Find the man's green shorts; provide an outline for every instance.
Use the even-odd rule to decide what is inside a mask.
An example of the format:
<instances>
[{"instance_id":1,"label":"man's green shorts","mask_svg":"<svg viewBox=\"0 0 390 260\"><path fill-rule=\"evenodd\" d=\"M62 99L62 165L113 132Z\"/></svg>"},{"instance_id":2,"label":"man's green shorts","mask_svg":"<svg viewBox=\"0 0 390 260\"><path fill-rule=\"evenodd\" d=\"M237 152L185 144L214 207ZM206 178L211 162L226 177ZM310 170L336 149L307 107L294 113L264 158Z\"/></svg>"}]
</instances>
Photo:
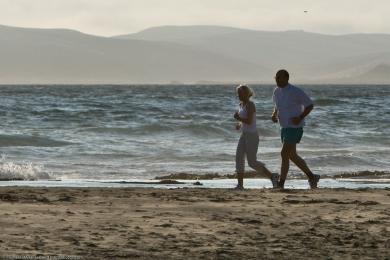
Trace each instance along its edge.
<instances>
[{"instance_id":1,"label":"man's green shorts","mask_svg":"<svg viewBox=\"0 0 390 260\"><path fill-rule=\"evenodd\" d=\"M293 144L301 143L300 142L300 141L303 135L303 128L301 127L299 128L282 128L281 131L281 139L282 143Z\"/></svg>"}]
</instances>

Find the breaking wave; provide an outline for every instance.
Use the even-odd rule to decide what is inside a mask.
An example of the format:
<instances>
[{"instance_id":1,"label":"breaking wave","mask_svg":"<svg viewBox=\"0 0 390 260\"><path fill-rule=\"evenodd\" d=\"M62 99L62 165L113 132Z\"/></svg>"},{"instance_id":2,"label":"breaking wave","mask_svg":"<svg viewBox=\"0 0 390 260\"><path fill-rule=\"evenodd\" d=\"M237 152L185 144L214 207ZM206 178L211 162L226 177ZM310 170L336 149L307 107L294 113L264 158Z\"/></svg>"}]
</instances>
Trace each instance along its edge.
<instances>
[{"instance_id":1,"label":"breaking wave","mask_svg":"<svg viewBox=\"0 0 390 260\"><path fill-rule=\"evenodd\" d=\"M4 155L3 155L0 161L0 181L23 180L31 180L48 179L52 178L50 174L44 171L44 167L40 165L36 165L30 162L23 163L19 163L8 161Z\"/></svg>"}]
</instances>

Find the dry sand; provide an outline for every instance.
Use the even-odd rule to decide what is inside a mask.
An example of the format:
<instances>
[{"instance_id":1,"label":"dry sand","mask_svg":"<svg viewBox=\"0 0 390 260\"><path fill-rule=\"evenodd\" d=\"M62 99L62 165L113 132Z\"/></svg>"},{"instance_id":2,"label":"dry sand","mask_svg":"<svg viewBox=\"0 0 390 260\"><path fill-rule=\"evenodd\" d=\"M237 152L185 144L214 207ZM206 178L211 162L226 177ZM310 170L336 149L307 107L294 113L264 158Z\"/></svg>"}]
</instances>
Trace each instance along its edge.
<instances>
[{"instance_id":1,"label":"dry sand","mask_svg":"<svg viewBox=\"0 0 390 260\"><path fill-rule=\"evenodd\" d=\"M58 259L73 259L66 256L79 256L75 259L390 259L390 189L374 190L319 189L314 191L302 190L277 191L262 189L239 191L224 189L197 189L109 188L56 188L0 187L0 257L29 256L64 256Z\"/></svg>"}]
</instances>

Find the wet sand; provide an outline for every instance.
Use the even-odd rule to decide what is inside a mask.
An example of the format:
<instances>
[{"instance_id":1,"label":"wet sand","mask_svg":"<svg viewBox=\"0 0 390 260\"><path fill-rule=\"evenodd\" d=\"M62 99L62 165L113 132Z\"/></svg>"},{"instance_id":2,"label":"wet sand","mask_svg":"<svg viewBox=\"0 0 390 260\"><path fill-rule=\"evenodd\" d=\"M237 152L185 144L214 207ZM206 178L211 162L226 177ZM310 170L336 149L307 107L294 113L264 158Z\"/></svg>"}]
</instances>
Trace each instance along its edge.
<instances>
[{"instance_id":1,"label":"wet sand","mask_svg":"<svg viewBox=\"0 0 390 260\"><path fill-rule=\"evenodd\" d=\"M266 189L239 191L228 189L200 189L196 188L172 189L137 188L56 188L0 187L0 258L20 256L67 256L72 259L390 259L390 189L372 190L368 189L354 190L342 189L292 190L281 191Z\"/></svg>"}]
</instances>

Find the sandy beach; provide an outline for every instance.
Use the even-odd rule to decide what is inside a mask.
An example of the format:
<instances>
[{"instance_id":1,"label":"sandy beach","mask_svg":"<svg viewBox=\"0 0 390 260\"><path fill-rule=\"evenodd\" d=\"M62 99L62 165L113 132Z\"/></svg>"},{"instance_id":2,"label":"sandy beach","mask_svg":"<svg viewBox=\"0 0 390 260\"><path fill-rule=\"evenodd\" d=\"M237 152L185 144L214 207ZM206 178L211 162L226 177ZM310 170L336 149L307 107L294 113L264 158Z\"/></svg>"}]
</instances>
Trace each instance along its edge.
<instances>
[{"instance_id":1,"label":"sandy beach","mask_svg":"<svg viewBox=\"0 0 390 260\"><path fill-rule=\"evenodd\" d=\"M27 256L58 256L64 259L325 259L390 259L390 189L373 190L369 189L352 190L344 189L290 190L281 191L266 189L256 189L241 191L226 189L202 189L194 188L172 189L138 188L56 188L0 187L0 258L5 259Z\"/></svg>"}]
</instances>

